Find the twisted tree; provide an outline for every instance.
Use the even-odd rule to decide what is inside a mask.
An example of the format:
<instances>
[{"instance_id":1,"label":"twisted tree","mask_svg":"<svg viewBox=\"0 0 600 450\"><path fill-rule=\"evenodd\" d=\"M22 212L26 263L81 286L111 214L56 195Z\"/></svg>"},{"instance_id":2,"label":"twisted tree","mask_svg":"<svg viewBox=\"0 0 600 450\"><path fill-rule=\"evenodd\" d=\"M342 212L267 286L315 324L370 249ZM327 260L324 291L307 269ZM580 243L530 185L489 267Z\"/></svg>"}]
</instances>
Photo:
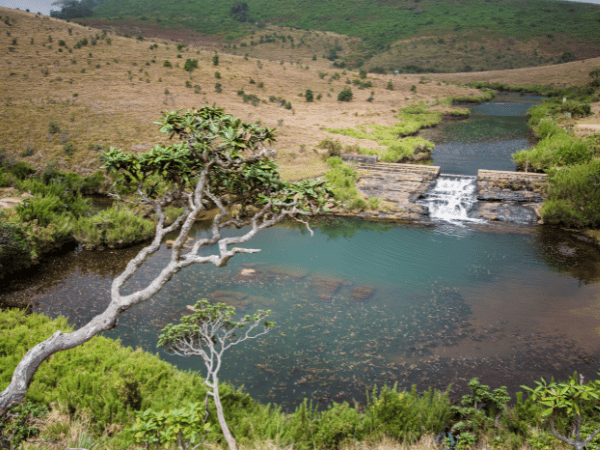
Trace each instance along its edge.
<instances>
[{"instance_id":1,"label":"twisted tree","mask_svg":"<svg viewBox=\"0 0 600 450\"><path fill-rule=\"evenodd\" d=\"M231 246L247 242L259 232L289 218L299 220L327 209L331 194L322 181L284 182L279 175L272 154L267 147L275 138L273 130L236 119L218 107L205 107L183 113L179 111L166 113L159 123L161 132L179 136L182 142L169 146L157 146L143 154L126 153L114 148L103 154L104 168L110 173L122 173L121 194L113 194L117 199L151 206L157 219L156 232L152 242L140 251L127 265L124 271L112 281L110 295L110 302L105 310L80 328L70 333L57 332L29 350L16 367L10 383L0 395L0 417L24 398L34 374L43 361L55 353L81 345L97 334L115 327L120 314L130 308L151 298L179 271L191 265L210 263L222 268L234 256L241 253L254 253L260 250ZM170 257L158 275L144 287L127 295L122 294L123 287L159 248L166 234L178 232L171 249ZM216 209L209 237L189 240L190 230L201 212ZM172 205L184 210L170 225L166 225L165 208ZM248 227L240 236L223 237L221 233L224 228L232 226L239 228ZM200 255L200 250L211 247L214 253ZM122 194L129 189L129 195Z\"/></svg>"}]
</instances>

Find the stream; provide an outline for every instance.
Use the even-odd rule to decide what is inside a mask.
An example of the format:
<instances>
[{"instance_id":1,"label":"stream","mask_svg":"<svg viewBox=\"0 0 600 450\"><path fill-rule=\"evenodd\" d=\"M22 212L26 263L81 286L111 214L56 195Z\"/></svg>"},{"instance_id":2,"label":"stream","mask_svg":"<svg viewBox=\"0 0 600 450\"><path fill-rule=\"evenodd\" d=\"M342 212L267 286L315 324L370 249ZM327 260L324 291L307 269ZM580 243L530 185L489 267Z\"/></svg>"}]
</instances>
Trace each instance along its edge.
<instances>
[{"instance_id":1,"label":"stream","mask_svg":"<svg viewBox=\"0 0 600 450\"><path fill-rule=\"evenodd\" d=\"M192 266L176 275L155 298L122 314L117 327L106 335L131 346L144 348L184 369L204 371L200 358L176 358L156 349L158 331L168 323L177 321L186 311L186 307L204 297L236 306L242 315L269 308L276 327L261 339L243 343L227 352L220 378L243 388L259 401L277 403L289 412L307 396L322 408L334 401L364 402L367 389L385 384L424 390L430 386L444 390L451 383L453 397L465 393L469 379L475 377L494 388L504 384L513 395L523 384L531 386L541 377L567 378L576 369L588 377L596 377L600 342L600 251L596 245L574 234L545 227L485 224L479 221L460 226L442 220L427 227L374 223L357 220L324 218L316 222L313 237L301 226L285 224L261 232L246 246L261 249L260 253L236 256L224 269L206 265ZM111 282L140 247L92 253L76 250L55 256L23 278L15 278L0 288L0 304L30 304L33 311L53 317L64 315L78 327L106 307ZM478 107L469 121L451 123L431 133L436 144L434 160L446 174L473 175L477 168L512 170L509 154L529 145L524 114L530 102L501 100ZM127 293L147 285L170 256L164 245L126 286ZM208 233L207 224L199 224L193 231L198 238ZM242 269L254 268L254 275L242 275ZM245 230L226 230L226 235L237 235Z\"/></svg>"}]
</instances>

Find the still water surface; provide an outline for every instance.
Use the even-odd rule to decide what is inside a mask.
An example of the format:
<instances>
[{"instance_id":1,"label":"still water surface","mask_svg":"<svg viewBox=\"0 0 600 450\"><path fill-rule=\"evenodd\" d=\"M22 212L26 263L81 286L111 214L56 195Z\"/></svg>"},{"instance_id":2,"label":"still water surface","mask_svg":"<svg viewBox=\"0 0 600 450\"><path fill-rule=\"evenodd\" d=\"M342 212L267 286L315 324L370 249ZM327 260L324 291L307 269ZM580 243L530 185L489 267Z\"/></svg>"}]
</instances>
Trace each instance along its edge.
<instances>
[{"instance_id":1,"label":"still water surface","mask_svg":"<svg viewBox=\"0 0 600 450\"><path fill-rule=\"evenodd\" d=\"M477 175L478 169L515 171L515 165L512 160L511 155L517 151L530 148L530 130L526 122L526 111L532 106L541 102L541 97L507 94L509 95L499 95L495 101L469 107L471 115L468 120L456 122L429 130L424 136L435 142L436 147L433 153L434 165L441 166L441 173L468 175Z\"/></svg>"},{"instance_id":2,"label":"still water surface","mask_svg":"<svg viewBox=\"0 0 600 450\"><path fill-rule=\"evenodd\" d=\"M178 320L189 305L202 298L225 301L247 314L259 309L271 309L276 328L260 340L245 343L227 353L221 379L242 386L257 399L291 408L307 396L322 406L334 400L363 401L366 390L376 384L444 388L452 382L454 394L463 393L469 379L475 375L491 386L507 385L512 392L542 376L566 377L576 369L591 377L596 375L600 335L600 250L574 235L546 228L475 225L465 227L437 224L427 227L389 225L343 219L321 221L312 238L305 230L291 226L277 226L258 235L248 246L263 249L257 254L237 256L225 269L206 265L191 267L176 275L157 297L124 313L115 329L106 335L155 352L158 331L166 324ZM65 315L76 325L84 324L107 305L111 279L120 272L138 249L92 253L77 251L52 259L25 280L15 279L0 292L0 303L19 301L31 304L34 311L52 316ZM480 139L481 147L492 153L491 142L501 141L495 130L510 130L505 145L527 147L527 138L505 125L507 115L496 115L480 123L480 134L489 128L491 134ZM164 247L149 260L149 264L126 286L129 292L147 285L170 255ZM438 144L438 151L468 173L478 164L472 147L457 156ZM186 359L160 354L184 369L203 370L200 359ZM451 135L479 120L476 116L468 122L454 123L442 129L442 134ZM251 267L258 272L253 277L241 276L241 269ZM480 110L503 111L503 105L483 105ZM197 238L208 232L200 225L195 231ZM478 157L491 161L489 153Z\"/></svg>"}]
</instances>

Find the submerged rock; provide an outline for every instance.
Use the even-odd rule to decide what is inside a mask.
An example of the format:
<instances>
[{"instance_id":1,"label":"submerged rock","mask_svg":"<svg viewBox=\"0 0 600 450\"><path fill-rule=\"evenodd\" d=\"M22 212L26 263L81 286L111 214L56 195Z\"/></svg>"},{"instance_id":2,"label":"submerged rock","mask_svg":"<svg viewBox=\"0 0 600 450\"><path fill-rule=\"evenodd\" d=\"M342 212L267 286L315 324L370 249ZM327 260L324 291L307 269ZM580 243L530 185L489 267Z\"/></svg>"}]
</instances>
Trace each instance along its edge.
<instances>
[{"instance_id":1,"label":"submerged rock","mask_svg":"<svg viewBox=\"0 0 600 450\"><path fill-rule=\"evenodd\" d=\"M237 309L245 311L249 308L252 303L247 294L239 293L241 292L219 290L211 293L208 296L209 299L215 302L221 302L229 306L233 306Z\"/></svg>"},{"instance_id":2,"label":"submerged rock","mask_svg":"<svg viewBox=\"0 0 600 450\"><path fill-rule=\"evenodd\" d=\"M311 282L312 287L318 290L333 294L338 291L342 284L342 280L338 278L319 276L312 276L307 279Z\"/></svg>"},{"instance_id":3,"label":"submerged rock","mask_svg":"<svg viewBox=\"0 0 600 450\"><path fill-rule=\"evenodd\" d=\"M373 286L365 285L361 285L363 286L358 286L353 289L351 295L351 299L356 301L361 302L365 301L373 295L376 290Z\"/></svg>"}]
</instances>

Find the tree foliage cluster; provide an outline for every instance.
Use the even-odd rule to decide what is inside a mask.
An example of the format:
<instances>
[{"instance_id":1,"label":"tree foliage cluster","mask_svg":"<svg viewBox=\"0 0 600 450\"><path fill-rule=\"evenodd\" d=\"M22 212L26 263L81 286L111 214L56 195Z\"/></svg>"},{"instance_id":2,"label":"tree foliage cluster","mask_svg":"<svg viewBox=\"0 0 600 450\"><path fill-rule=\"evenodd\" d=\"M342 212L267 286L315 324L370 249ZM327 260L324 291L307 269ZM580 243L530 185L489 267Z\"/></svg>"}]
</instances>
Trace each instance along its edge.
<instances>
[{"instance_id":1,"label":"tree foliage cluster","mask_svg":"<svg viewBox=\"0 0 600 450\"><path fill-rule=\"evenodd\" d=\"M50 16L62 19L70 19L88 17L93 15L93 9L105 1L106 0L59 0L52 3L52 6L58 6L62 9L58 11L52 10L50 12Z\"/></svg>"},{"instance_id":2,"label":"tree foliage cluster","mask_svg":"<svg viewBox=\"0 0 600 450\"><path fill-rule=\"evenodd\" d=\"M269 440L281 446L293 445L297 449L334 448L346 442L363 442L386 438L398 441L416 442L422 435L436 435L445 430L457 444L478 441L499 448L518 448L526 444L535 449L556 448L558 443L551 430L550 418L552 414L556 433L571 437L577 423L581 424L582 440L593 432L600 422L597 407L597 381L589 381L580 390L578 381L544 383L528 391L532 395L526 400L518 392L514 406L507 406L508 398L504 387L492 390L475 379L470 382L471 391L457 406L451 406L447 393L428 389L420 395L416 390L400 391L394 387L374 388L363 407L334 403L323 411L306 400L292 413L285 413L277 406L261 405L247 395L225 383L219 384L224 411L233 433L240 443L251 445ZM116 341L102 337L97 337L82 346L57 354L42 366L30 387L25 411L17 412L13 420L33 424L33 418L42 416L50 404L68 411L73 419L87 416L96 443L115 450L131 448L135 443L170 448L177 445L179 432L184 443L215 443L223 440L213 406L209 405L208 426L204 425L206 387L202 378L195 374L178 370L154 355L122 346ZM58 329L67 331L71 328L64 318L53 319L16 310L0 312L0 385L6 385L14 368L24 351ZM57 439L60 429L42 429L38 439ZM116 427L124 431L113 434L106 431ZM587 392L585 398L576 394L581 390ZM14 421L10 419L4 423L10 428ZM599 444L596 436L591 443Z\"/></svg>"}]
</instances>

